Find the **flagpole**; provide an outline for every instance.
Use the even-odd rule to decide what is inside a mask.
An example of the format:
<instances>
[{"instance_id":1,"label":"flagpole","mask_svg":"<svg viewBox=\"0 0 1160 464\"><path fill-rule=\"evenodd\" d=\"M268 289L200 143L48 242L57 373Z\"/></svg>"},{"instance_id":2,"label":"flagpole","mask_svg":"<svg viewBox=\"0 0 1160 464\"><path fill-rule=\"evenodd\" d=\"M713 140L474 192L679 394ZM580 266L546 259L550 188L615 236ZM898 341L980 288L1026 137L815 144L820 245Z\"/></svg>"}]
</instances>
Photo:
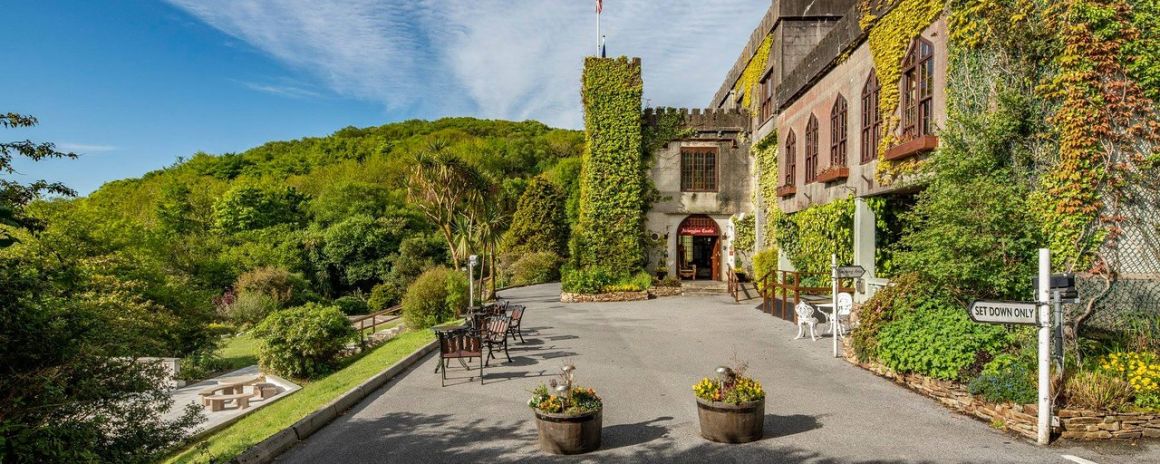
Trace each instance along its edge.
<instances>
[{"instance_id":1,"label":"flagpole","mask_svg":"<svg viewBox=\"0 0 1160 464\"><path fill-rule=\"evenodd\" d=\"M600 27L600 21L601 9L598 5L597 11L596 32L596 43L597 41L596 56L599 57L600 55L601 40Z\"/></svg>"}]
</instances>

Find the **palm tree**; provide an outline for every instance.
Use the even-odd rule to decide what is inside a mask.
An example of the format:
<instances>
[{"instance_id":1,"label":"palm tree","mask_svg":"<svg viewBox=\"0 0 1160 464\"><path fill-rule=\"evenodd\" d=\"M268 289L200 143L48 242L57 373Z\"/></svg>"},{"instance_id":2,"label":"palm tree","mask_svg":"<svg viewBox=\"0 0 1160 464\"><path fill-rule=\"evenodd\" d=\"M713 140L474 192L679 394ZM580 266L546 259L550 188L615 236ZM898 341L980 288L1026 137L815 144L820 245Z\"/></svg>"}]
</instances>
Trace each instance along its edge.
<instances>
[{"instance_id":1,"label":"palm tree","mask_svg":"<svg viewBox=\"0 0 1160 464\"><path fill-rule=\"evenodd\" d=\"M444 238L450 251L454 267L458 269L466 256L456 243L456 227L457 217L466 214L472 222L480 207L491 194L494 186L481 171L447 149L448 143L441 139L435 139L422 151L413 155L414 163L407 181L408 201L420 210L436 227Z\"/></svg>"},{"instance_id":2,"label":"palm tree","mask_svg":"<svg viewBox=\"0 0 1160 464\"><path fill-rule=\"evenodd\" d=\"M479 241L488 259L489 293L494 296L496 292L496 257L498 253L498 245L506 228L506 218L495 204L489 202L484 206L478 229Z\"/></svg>"}]
</instances>

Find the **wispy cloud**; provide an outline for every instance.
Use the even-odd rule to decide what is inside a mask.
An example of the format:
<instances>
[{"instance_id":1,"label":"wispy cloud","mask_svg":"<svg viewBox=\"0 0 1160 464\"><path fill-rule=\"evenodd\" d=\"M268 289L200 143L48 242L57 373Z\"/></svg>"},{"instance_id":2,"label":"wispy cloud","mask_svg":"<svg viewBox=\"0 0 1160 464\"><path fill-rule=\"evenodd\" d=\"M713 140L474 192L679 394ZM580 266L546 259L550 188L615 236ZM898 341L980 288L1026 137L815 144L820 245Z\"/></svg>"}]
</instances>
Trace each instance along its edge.
<instances>
[{"instance_id":1,"label":"wispy cloud","mask_svg":"<svg viewBox=\"0 0 1160 464\"><path fill-rule=\"evenodd\" d=\"M320 97L321 93L294 85L265 83L260 83L244 81L235 81L252 90L265 93L292 98L313 98Z\"/></svg>"},{"instance_id":2,"label":"wispy cloud","mask_svg":"<svg viewBox=\"0 0 1160 464\"><path fill-rule=\"evenodd\" d=\"M583 56L595 50L594 4L590 1L480 0L470 2L351 0L340 2L316 0L167 0L194 17L306 74L340 95L381 103L388 109L429 116L466 114L492 118L518 119L535 118L557 126L579 127L582 120L578 88ZM768 5L770 0L676 0L663 2L625 0L605 3L602 32L607 35L609 55L642 56L647 97L658 106L701 106L710 98ZM277 85L256 84L255 90L301 97L309 96Z\"/></svg>"},{"instance_id":3,"label":"wispy cloud","mask_svg":"<svg viewBox=\"0 0 1160 464\"><path fill-rule=\"evenodd\" d=\"M117 150L119 148L111 145L91 144L69 143L57 143L55 148L59 151L76 153L80 154L91 153L108 152Z\"/></svg>"}]
</instances>

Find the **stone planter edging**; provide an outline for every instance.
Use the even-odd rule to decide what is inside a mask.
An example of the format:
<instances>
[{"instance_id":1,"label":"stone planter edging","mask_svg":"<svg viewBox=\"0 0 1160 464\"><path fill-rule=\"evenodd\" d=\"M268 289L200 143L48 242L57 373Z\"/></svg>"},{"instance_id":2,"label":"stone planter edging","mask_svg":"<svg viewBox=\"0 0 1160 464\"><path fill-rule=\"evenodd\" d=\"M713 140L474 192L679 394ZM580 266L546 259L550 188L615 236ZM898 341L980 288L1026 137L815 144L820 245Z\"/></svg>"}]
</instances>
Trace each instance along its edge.
<instances>
[{"instance_id":1,"label":"stone planter edging","mask_svg":"<svg viewBox=\"0 0 1160 464\"><path fill-rule=\"evenodd\" d=\"M683 291L682 287L653 287L648 290L649 294L653 297L664 297L677 296L681 295Z\"/></svg>"},{"instance_id":2,"label":"stone planter edging","mask_svg":"<svg viewBox=\"0 0 1160 464\"><path fill-rule=\"evenodd\" d=\"M643 291L639 292L615 292L595 294L585 294L562 292L559 300L564 303L604 302L613 302L636 301L647 300L649 297L649 291Z\"/></svg>"},{"instance_id":3,"label":"stone planter edging","mask_svg":"<svg viewBox=\"0 0 1160 464\"><path fill-rule=\"evenodd\" d=\"M1002 428L1033 440L1037 439L1037 406L1033 404L1023 405L1010 403L994 404L970 394L964 386L955 382L935 379L918 374L900 374L877 362L860 363L848 346L844 357L848 362L937 401L946 407L992 424L1002 424ZM1143 438L1160 438L1160 413L1123 413L1103 411L1060 409L1053 418L1052 435L1059 438L1081 440L1131 440Z\"/></svg>"}]
</instances>

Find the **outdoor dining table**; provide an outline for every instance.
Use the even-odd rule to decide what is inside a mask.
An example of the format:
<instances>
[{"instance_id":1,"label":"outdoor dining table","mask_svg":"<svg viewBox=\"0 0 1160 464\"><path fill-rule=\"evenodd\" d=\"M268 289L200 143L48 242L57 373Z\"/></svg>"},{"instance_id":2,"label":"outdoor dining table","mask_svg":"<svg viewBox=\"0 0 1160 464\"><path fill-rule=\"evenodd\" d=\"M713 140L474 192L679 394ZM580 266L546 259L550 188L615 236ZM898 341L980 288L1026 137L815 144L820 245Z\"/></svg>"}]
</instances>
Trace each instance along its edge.
<instances>
[{"instance_id":1,"label":"outdoor dining table","mask_svg":"<svg viewBox=\"0 0 1160 464\"><path fill-rule=\"evenodd\" d=\"M835 333L834 326L837 323L834 308L834 303L829 302L827 303L818 303L812 304L820 312L826 315L830 333ZM831 310L827 311L823 310L822 308L828 308ZM837 335L843 338L840 333Z\"/></svg>"}]
</instances>

